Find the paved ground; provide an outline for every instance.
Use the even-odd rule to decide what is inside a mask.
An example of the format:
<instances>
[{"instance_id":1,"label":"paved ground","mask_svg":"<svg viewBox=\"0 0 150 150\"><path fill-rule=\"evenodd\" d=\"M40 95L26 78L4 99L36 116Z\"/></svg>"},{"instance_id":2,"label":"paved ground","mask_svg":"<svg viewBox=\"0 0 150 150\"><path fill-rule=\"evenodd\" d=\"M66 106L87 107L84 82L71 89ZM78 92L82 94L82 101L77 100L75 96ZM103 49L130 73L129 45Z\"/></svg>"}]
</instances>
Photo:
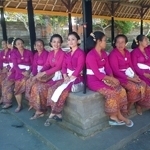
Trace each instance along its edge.
<instances>
[{"instance_id":1,"label":"paved ground","mask_svg":"<svg viewBox=\"0 0 150 150\"><path fill-rule=\"evenodd\" d=\"M128 144L122 149L120 150L150 150L150 130L148 130L148 131L144 133L134 140Z\"/></svg>"},{"instance_id":2,"label":"paved ground","mask_svg":"<svg viewBox=\"0 0 150 150\"><path fill-rule=\"evenodd\" d=\"M26 129L21 122L20 122L14 118L14 117L7 113L8 114L4 114L0 113L0 150L50 150L50 148L47 148L46 145L31 133L30 130ZM17 125L22 126L22 127L14 127L11 125Z\"/></svg>"},{"instance_id":3,"label":"paved ground","mask_svg":"<svg viewBox=\"0 0 150 150\"><path fill-rule=\"evenodd\" d=\"M111 146L117 145L116 141L123 140L119 144L124 143L124 140L129 140L131 136L136 136L137 130L139 130L138 133L143 133L143 129L142 127L149 123L150 116L148 111L142 116L138 116L134 118L135 124L134 128L120 127L116 127L111 128L106 131L99 133L92 137L86 140L83 140L78 137L54 124L47 128L43 126L43 122L44 122L46 118L42 118L37 120L31 121L29 119L31 116L32 112L28 112L26 107L21 112L17 114L13 113L15 108L15 107L9 109L9 114L6 110L6 113L0 113L0 150L55 150L106 150L107 145L113 145ZM150 130L142 134L135 140L132 141L124 147L119 150L150 150ZM45 140L49 142L48 145L44 144ZM21 125L23 121L26 125L26 127ZM22 127L15 127L11 125L17 125ZM18 121L22 119L22 122ZM150 125L147 129L150 129ZM31 127L28 130L27 127Z\"/></svg>"}]
</instances>

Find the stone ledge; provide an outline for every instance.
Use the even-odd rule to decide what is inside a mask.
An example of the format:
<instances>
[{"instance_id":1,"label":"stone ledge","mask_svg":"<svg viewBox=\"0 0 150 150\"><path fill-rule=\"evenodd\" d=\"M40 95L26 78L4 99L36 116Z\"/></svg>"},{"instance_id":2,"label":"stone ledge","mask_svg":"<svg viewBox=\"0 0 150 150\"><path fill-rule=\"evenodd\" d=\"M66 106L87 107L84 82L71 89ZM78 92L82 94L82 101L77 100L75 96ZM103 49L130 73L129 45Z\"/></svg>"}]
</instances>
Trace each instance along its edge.
<instances>
[{"instance_id":1,"label":"stone ledge","mask_svg":"<svg viewBox=\"0 0 150 150\"><path fill-rule=\"evenodd\" d=\"M97 132L101 131L109 127L108 122L108 116L105 114L104 109L104 99L99 93L88 90L86 94L81 93L83 92L75 93L70 93L68 98L67 99L66 104L63 111L63 117L64 121L61 125L67 128L73 132L74 132L80 136L85 137L91 136Z\"/></svg>"},{"instance_id":2,"label":"stone ledge","mask_svg":"<svg viewBox=\"0 0 150 150\"><path fill-rule=\"evenodd\" d=\"M80 136L85 138L93 135L98 132L102 131L110 127L108 123L108 116L105 114L104 109L104 104L105 100L103 96L96 92L94 92L89 90L88 89L86 94L81 93L83 92L75 93L70 93L68 98L67 99L63 112L63 123L61 123L61 126L70 130ZM133 109L131 116L132 117L136 115L135 109L134 111Z\"/></svg>"},{"instance_id":3,"label":"stone ledge","mask_svg":"<svg viewBox=\"0 0 150 150\"><path fill-rule=\"evenodd\" d=\"M105 114L104 109L104 105L105 101L104 97L97 92L94 92L87 89L87 93L85 94L82 93L84 92L74 93L70 93L66 101L66 103L63 112L63 122L58 124L60 125L60 126L68 130L69 130L75 134L76 134L82 138L87 138L110 127L108 123L108 116ZM136 113L134 107L133 107L132 113L130 117L132 117L136 115ZM27 105L27 100L26 102L25 97L23 102Z\"/></svg>"}]
</instances>

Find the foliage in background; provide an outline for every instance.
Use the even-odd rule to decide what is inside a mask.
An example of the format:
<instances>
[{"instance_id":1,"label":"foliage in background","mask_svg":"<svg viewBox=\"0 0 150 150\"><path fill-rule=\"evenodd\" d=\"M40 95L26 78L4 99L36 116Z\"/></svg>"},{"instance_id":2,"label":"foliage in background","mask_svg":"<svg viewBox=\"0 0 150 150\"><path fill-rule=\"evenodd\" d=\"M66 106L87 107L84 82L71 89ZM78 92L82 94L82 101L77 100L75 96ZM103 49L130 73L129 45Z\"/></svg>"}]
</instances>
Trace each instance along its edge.
<instances>
[{"instance_id":1,"label":"foliage in background","mask_svg":"<svg viewBox=\"0 0 150 150\"><path fill-rule=\"evenodd\" d=\"M119 33L126 34L130 32L132 30L134 29L132 28L135 28L134 22L128 21L115 21L115 26L117 29Z\"/></svg>"},{"instance_id":2,"label":"foliage in background","mask_svg":"<svg viewBox=\"0 0 150 150\"><path fill-rule=\"evenodd\" d=\"M68 18L65 16L57 16L39 15L35 15L34 19L35 21L35 26L37 26L37 25L41 27L41 31L45 34L46 34L45 38L49 39L50 35L51 35L55 33L61 34L65 39L67 37L68 29ZM140 32L140 22L124 21L115 21L115 34L122 33L122 34L126 34L130 33L133 29L138 29L139 27L139 34ZM21 22L25 25L24 26L29 33L28 21L28 17L27 14L5 12L5 15L6 21ZM110 29L108 30L111 26L111 21L109 20L97 18L93 18L93 31L98 30L100 30L106 33L106 29L108 31L110 31ZM146 35L150 36L150 23L144 23L144 29L145 35ZM82 18L77 18L74 18L74 22L77 26L82 24L83 22Z\"/></svg>"}]
</instances>

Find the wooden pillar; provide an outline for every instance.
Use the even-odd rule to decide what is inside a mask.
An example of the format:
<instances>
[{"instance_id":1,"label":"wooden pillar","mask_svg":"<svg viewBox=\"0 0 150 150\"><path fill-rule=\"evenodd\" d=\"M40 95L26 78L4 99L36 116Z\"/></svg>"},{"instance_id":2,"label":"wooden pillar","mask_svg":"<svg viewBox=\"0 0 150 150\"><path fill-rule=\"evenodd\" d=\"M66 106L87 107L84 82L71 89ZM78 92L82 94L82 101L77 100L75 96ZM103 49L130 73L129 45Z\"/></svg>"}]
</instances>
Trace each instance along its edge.
<instances>
[{"instance_id":1,"label":"wooden pillar","mask_svg":"<svg viewBox=\"0 0 150 150\"><path fill-rule=\"evenodd\" d=\"M114 2L111 2L111 15L112 13L111 22L111 43L112 47L113 45L115 34L114 21L114 13L115 15L114 6Z\"/></svg>"},{"instance_id":2,"label":"wooden pillar","mask_svg":"<svg viewBox=\"0 0 150 150\"><path fill-rule=\"evenodd\" d=\"M145 34L143 32L143 18L146 12L148 11L149 7L141 7L141 9L139 9L139 11L141 19L140 32L141 35Z\"/></svg>"},{"instance_id":3,"label":"wooden pillar","mask_svg":"<svg viewBox=\"0 0 150 150\"><path fill-rule=\"evenodd\" d=\"M92 31L92 4L91 0L82 0L82 4L83 16L83 44L84 50L86 55L87 54L86 41L87 37L89 36ZM83 80L84 84L84 90L83 92L85 95L86 91L86 65L83 70L84 82Z\"/></svg>"},{"instance_id":4,"label":"wooden pillar","mask_svg":"<svg viewBox=\"0 0 150 150\"><path fill-rule=\"evenodd\" d=\"M63 4L64 4L68 11L68 22L69 26L68 24L69 30L69 32L72 32L72 24L71 13L74 6L78 0L61 0Z\"/></svg>"},{"instance_id":5,"label":"wooden pillar","mask_svg":"<svg viewBox=\"0 0 150 150\"><path fill-rule=\"evenodd\" d=\"M118 2L111 1L111 5L109 7L108 3L105 3L105 4L109 10L112 16L111 17L111 45L113 46L114 39L115 35L115 21L114 17L115 15L115 11L119 8L120 4L120 1Z\"/></svg>"},{"instance_id":6,"label":"wooden pillar","mask_svg":"<svg viewBox=\"0 0 150 150\"><path fill-rule=\"evenodd\" d=\"M27 6L28 18L29 32L30 36L30 40L31 48L32 52L35 52L34 48L34 44L36 40L35 24L34 19L34 13L33 9L32 0L28 0L27 2Z\"/></svg>"},{"instance_id":7,"label":"wooden pillar","mask_svg":"<svg viewBox=\"0 0 150 150\"><path fill-rule=\"evenodd\" d=\"M71 16L71 12L68 12L68 17L69 29L69 33L72 32L72 21Z\"/></svg>"},{"instance_id":8,"label":"wooden pillar","mask_svg":"<svg viewBox=\"0 0 150 150\"><path fill-rule=\"evenodd\" d=\"M111 19L111 45L113 46L115 36L115 32L114 21L114 16L112 16Z\"/></svg>"},{"instance_id":9,"label":"wooden pillar","mask_svg":"<svg viewBox=\"0 0 150 150\"><path fill-rule=\"evenodd\" d=\"M4 1L1 0L0 5L0 9L1 17L0 15L1 19L0 20L2 29L3 39L6 40L7 40L7 34L6 23L4 15L4 11L3 4Z\"/></svg>"},{"instance_id":10,"label":"wooden pillar","mask_svg":"<svg viewBox=\"0 0 150 150\"><path fill-rule=\"evenodd\" d=\"M140 30L140 34L143 35L143 19L141 18Z\"/></svg>"},{"instance_id":11,"label":"wooden pillar","mask_svg":"<svg viewBox=\"0 0 150 150\"><path fill-rule=\"evenodd\" d=\"M83 21L86 28L85 27L86 31L86 38L89 36L92 31L92 4L91 0L82 0L83 15Z\"/></svg>"}]
</instances>

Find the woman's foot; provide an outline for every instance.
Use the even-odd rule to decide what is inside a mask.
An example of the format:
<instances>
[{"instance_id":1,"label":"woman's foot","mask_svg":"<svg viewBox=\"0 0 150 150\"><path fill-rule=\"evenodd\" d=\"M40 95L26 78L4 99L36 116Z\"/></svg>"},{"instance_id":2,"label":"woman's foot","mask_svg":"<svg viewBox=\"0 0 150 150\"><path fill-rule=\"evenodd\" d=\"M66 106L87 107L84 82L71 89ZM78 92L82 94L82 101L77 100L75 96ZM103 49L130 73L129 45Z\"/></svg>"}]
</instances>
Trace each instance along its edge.
<instances>
[{"instance_id":1,"label":"woman's foot","mask_svg":"<svg viewBox=\"0 0 150 150\"><path fill-rule=\"evenodd\" d=\"M29 119L32 120L45 116L44 115L43 111L42 113L36 113Z\"/></svg>"},{"instance_id":2,"label":"woman's foot","mask_svg":"<svg viewBox=\"0 0 150 150\"><path fill-rule=\"evenodd\" d=\"M129 116L131 115L131 110L129 108L127 114L126 112L127 116Z\"/></svg>"},{"instance_id":3,"label":"woman's foot","mask_svg":"<svg viewBox=\"0 0 150 150\"><path fill-rule=\"evenodd\" d=\"M19 105L15 110L16 113L20 112L22 109L21 105L20 107Z\"/></svg>"},{"instance_id":4,"label":"woman's foot","mask_svg":"<svg viewBox=\"0 0 150 150\"><path fill-rule=\"evenodd\" d=\"M136 105L136 111L138 115L142 115L142 108L138 105Z\"/></svg>"},{"instance_id":5,"label":"woman's foot","mask_svg":"<svg viewBox=\"0 0 150 150\"><path fill-rule=\"evenodd\" d=\"M6 104L2 106L3 109L7 109L13 106L11 105L13 104Z\"/></svg>"},{"instance_id":6,"label":"woman's foot","mask_svg":"<svg viewBox=\"0 0 150 150\"><path fill-rule=\"evenodd\" d=\"M125 125L128 127L133 127L134 124L132 120L128 120Z\"/></svg>"},{"instance_id":7,"label":"woman's foot","mask_svg":"<svg viewBox=\"0 0 150 150\"><path fill-rule=\"evenodd\" d=\"M29 111L34 107L30 106L28 110Z\"/></svg>"},{"instance_id":8,"label":"woman's foot","mask_svg":"<svg viewBox=\"0 0 150 150\"><path fill-rule=\"evenodd\" d=\"M128 112L124 112L122 113L123 117L127 118L128 116Z\"/></svg>"},{"instance_id":9,"label":"woman's foot","mask_svg":"<svg viewBox=\"0 0 150 150\"><path fill-rule=\"evenodd\" d=\"M55 115L57 114L53 115L55 116L51 115L49 117L44 124L44 126L50 126L51 125L53 121L62 122L62 116L60 115ZM51 118L51 116L52 116L52 117Z\"/></svg>"}]
</instances>

